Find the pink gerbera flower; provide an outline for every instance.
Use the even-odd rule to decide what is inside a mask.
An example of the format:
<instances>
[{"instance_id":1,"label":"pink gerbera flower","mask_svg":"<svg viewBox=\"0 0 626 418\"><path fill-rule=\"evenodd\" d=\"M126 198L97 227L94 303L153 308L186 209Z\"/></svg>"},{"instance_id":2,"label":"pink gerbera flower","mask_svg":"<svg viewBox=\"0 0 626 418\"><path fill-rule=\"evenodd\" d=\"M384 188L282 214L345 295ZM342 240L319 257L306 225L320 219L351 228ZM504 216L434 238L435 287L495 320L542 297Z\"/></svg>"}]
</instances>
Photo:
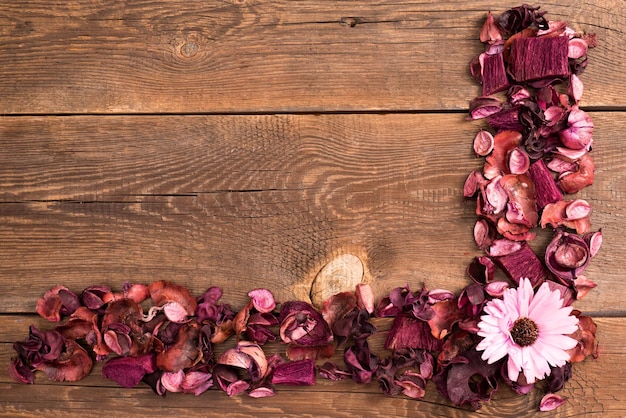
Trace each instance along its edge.
<instances>
[{"instance_id":1,"label":"pink gerbera flower","mask_svg":"<svg viewBox=\"0 0 626 418\"><path fill-rule=\"evenodd\" d=\"M559 291L552 291L547 283L543 283L535 294L529 279L522 278L517 288L504 290L503 299L494 299L488 302L484 309L485 315L481 316L478 335L485 338L475 347L479 351L484 351L481 358L491 364L508 355L508 375L511 381L517 381L521 370L528 384L544 378L550 374L550 367L561 367L571 358L566 351L576 346L577 341L567 335L577 331L578 319L571 314L572 306L564 306Z\"/></svg>"}]
</instances>

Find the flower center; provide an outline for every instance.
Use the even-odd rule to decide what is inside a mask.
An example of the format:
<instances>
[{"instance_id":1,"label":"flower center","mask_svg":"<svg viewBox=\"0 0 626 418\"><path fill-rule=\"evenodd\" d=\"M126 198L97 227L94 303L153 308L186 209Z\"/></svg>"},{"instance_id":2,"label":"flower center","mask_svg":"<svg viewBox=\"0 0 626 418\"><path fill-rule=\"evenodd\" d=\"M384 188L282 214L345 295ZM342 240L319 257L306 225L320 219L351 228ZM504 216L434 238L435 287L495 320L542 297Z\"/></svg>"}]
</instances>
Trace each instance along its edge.
<instances>
[{"instance_id":1,"label":"flower center","mask_svg":"<svg viewBox=\"0 0 626 418\"><path fill-rule=\"evenodd\" d=\"M524 347L533 344L536 340L538 336L538 327L536 323L529 318L524 317L516 320L512 327L510 331L511 336L514 342L520 346Z\"/></svg>"}]
</instances>

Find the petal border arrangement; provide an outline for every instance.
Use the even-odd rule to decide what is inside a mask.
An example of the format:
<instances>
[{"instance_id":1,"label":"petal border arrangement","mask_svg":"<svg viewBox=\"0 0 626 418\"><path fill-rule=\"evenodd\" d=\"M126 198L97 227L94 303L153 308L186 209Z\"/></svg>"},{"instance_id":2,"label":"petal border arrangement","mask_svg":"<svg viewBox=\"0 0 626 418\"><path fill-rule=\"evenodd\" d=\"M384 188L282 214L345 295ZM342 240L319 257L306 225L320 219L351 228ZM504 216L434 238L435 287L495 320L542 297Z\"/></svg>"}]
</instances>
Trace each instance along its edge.
<instances>
[{"instance_id":1,"label":"petal border arrangement","mask_svg":"<svg viewBox=\"0 0 626 418\"><path fill-rule=\"evenodd\" d=\"M470 172L462 190L467 201L476 201L475 243L485 253L473 259L466 270L471 282L458 295L443 289L411 291L407 283L376 302L371 286L362 283L352 291L335 294L318 309L306 301L277 302L269 289L251 289L248 304L237 312L221 301L222 289L212 286L197 298L185 287L164 280L145 285L126 283L119 293L103 285L90 286L78 294L60 284L52 288L37 301L37 314L60 325L44 332L31 325L26 340L13 344L16 354L7 370L15 382L34 383L37 370L53 381L77 381L89 374L95 361L103 363L102 376L128 388L144 382L160 396L172 391L198 395L213 388L234 396L266 397L274 395L277 385L313 385L317 376L331 380L350 379L358 383L377 382L384 394L422 399L430 379L439 393L453 404L478 409L504 383L520 394L527 394L536 387L546 393L537 408L551 411L567 401L557 393L571 376L572 364L597 355L596 324L571 306L596 285L582 273L602 244L602 231L591 231L591 207L586 200L563 198L593 184L594 166L591 158L593 121L578 105L584 89L579 76L587 65L587 49L596 45L595 35L577 33L564 22L547 20L538 7L522 5L495 16L490 11L478 36L486 50L470 62L470 73L482 86L482 94L471 102L468 120L486 119L488 126L477 133L472 144L476 156L484 159L483 169ZM371 350L367 338L377 333L374 318L393 318L384 346L388 353L384 358ZM541 230L551 227L553 234L542 258L530 245ZM284 343L286 353L267 355L263 346L274 341ZM217 356L213 347L231 338L237 343ZM343 366L327 360L343 349Z\"/></svg>"}]
</instances>

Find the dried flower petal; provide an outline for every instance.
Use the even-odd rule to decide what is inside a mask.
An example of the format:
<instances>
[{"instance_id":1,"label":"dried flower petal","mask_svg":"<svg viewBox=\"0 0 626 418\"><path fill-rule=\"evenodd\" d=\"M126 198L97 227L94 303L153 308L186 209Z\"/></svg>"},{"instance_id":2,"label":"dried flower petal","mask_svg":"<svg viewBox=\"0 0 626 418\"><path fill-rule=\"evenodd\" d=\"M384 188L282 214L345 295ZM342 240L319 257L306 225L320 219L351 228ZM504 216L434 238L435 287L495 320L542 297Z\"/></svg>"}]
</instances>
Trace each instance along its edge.
<instances>
[{"instance_id":1,"label":"dried flower petal","mask_svg":"<svg viewBox=\"0 0 626 418\"><path fill-rule=\"evenodd\" d=\"M485 156L489 154L493 150L494 144L494 139L493 135L489 132L484 130L480 130L476 135L474 139L473 145L474 151L478 156Z\"/></svg>"},{"instance_id":2,"label":"dried flower petal","mask_svg":"<svg viewBox=\"0 0 626 418\"><path fill-rule=\"evenodd\" d=\"M540 411L551 411L556 409L561 406L566 402L568 398L564 398L556 394L552 393L547 393L542 399L540 403L540 408L539 406Z\"/></svg>"},{"instance_id":3,"label":"dried flower petal","mask_svg":"<svg viewBox=\"0 0 626 418\"><path fill-rule=\"evenodd\" d=\"M271 382L274 384L283 384L300 386L305 385L311 385L315 384L315 366L313 360L305 359L306 360L295 361L278 364L274 367Z\"/></svg>"},{"instance_id":4,"label":"dried flower petal","mask_svg":"<svg viewBox=\"0 0 626 418\"><path fill-rule=\"evenodd\" d=\"M93 365L93 361L87 352L79 344L72 340L66 340L64 350L62 354L57 359L41 363L35 368L45 373L50 380L57 381L65 381L72 382L80 380L87 376L91 370Z\"/></svg>"},{"instance_id":5,"label":"dried flower petal","mask_svg":"<svg viewBox=\"0 0 626 418\"><path fill-rule=\"evenodd\" d=\"M538 80L547 78L564 77L570 74L568 59L568 37L556 36L558 37L518 37L513 40L510 53L511 61L510 69L512 77L519 82Z\"/></svg>"},{"instance_id":6,"label":"dried flower petal","mask_svg":"<svg viewBox=\"0 0 626 418\"><path fill-rule=\"evenodd\" d=\"M498 42L502 40L502 35L500 31L499 26L496 24L495 19L491 12L488 12L487 17L481 29L479 37L480 41L484 43L493 43Z\"/></svg>"},{"instance_id":7,"label":"dried flower petal","mask_svg":"<svg viewBox=\"0 0 626 418\"><path fill-rule=\"evenodd\" d=\"M248 296L252 299L254 308L258 311L262 313L268 313L274 310L275 306L276 306L274 298L272 294L269 290L265 289L256 289L249 292Z\"/></svg>"},{"instance_id":8,"label":"dried flower petal","mask_svg":"<svg viewBox=\"0 0 626 418\"><path fill-rule=\"evenodd\" d=\"M37 313L44 318L50 321L60 322L61 315L70 315L80 306L80 302L78 296L72 292L66 287L61 285L57 285L46 292L43 297L39 299L36 308Z\"/></svg>"},{"instance_id":9,"label":"dried flower petal","mask_svg":"<svg viewBox=\"0 0 626 418\"><path fill-rule=\"evenodd\" d=\"M582 238L576 235L561 231L557 231L551 242L546 248L545 261L547 266L553 274L562 279L569 280L573 280L584 271L588 264L590 258L588 245Z\"/></svg>"},{"instance_id":10,"label":"dried flower petal","mask_svg":"<svg viewBox=\"0 0 626 418\"><path fill-rule=\"evenodd\" d=\"M537 205L538 209L543 209L548 204L558 202L564 197L558 188L555 180L543 160L539 159L530 165L528 172L528 175L535 186L537 201Z\"/></svg>"},{"instance_id":11,"label":"dried flower petal","mask_svg":"<svg viewBox=\"0 0 626 418\"><path fill-rule=\"evenodd\" d=\"M122 386L128 388L134 387L143 379L145 375L157 371L154 353L150 353L132 357L119 357L113 358L107 361L102 368L102 374L105 379L110 379Z\"/></svg>"}]
</instances>

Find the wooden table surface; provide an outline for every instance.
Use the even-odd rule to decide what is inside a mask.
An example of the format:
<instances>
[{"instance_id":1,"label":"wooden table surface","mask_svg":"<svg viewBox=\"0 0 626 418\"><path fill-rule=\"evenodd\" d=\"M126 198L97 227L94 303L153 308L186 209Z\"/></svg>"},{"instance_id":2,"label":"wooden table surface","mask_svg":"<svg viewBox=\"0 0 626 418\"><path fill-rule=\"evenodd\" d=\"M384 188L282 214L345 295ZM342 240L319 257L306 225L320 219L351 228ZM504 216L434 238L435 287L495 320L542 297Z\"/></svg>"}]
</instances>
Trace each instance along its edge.
<instances>
[{"instance_id":1,"label":"wooden table surface","mask_svg":"<svg viewBox=\"0 0 626 418\"><path fill-rule=\"evenodd\" d=\"M328 263L346 253L362 259L365 280L379 297L404 284L457 291L469 283L464 268L479 251L473 242L474 204L463 200L462 185L468 172L482 163L472 153L471 140L484 121L466 121L469 101L481 92L468 73L468 61L484 48L476 38L487 11L501 12L522 2L273 0L69 1L11 0L0 4L0 414L10 416L366 416L535 416L542 392L520 397L504 387L476 413L444 401L430 383L423 401L384 396L375 385L319 380L315 387L281 387L274 398L233 397L213 389L198 397L172 393L161 399L146 386L124 389L101 377L99 364L88 378L76 383L53 383L39 375L35 385L14 384L6 374L14 341L25 339L29 324L51 328L34 313L37 299L55 283L79 292L90 284L104 284L119 290L125 281L147 283L162 279L175 281L199 294L211 285L225 288L224 299L238 309L245 305L250 288L268 287L280 301L308 298L316 274ZM590 51L582 106L595 121L593 158L596 164L595 184L577 194L593 206L592 227L604 230L604 246L587 268L587 276L599 285L574 306L593 317L599 328L600 356L574 365L573 376L562 392L569 402L547 416L626 416L626 307L625 219L626 211L626 3L622 0L587 0L575 2L547 1L541 4L551 20L565 20L576 29L597 34L598 46ZM537 245L546 245L546 236L540 232Z\"/></svg>"}]
</instances>

